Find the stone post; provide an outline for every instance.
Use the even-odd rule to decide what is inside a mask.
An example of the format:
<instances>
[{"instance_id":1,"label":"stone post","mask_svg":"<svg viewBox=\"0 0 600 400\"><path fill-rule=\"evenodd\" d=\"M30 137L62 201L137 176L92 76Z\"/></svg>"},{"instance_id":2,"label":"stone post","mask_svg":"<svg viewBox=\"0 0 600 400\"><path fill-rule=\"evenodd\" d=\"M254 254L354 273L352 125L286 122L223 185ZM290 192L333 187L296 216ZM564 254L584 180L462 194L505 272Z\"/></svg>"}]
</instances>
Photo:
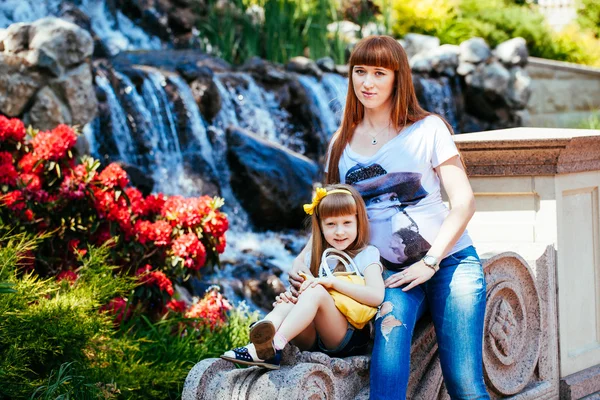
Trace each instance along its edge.
<instances>
[{"instance_id":1,"label":"stone post","mask_svg":"<svg viewBox=\"0 0 600 400\"><path fill-rule=\"evenodd\" d=\"M477 212L468 228L480 251L510 249L522 255L540 246L551 245L556 248L556 282L547 282L549 290L557 290L557 304L549 304L548 319L559 318L556 333L559 343L559 369L561 381L561 398L578 398L600 391L600 204L599 199L600 173L600 131L539 128L517 128L513 129L477 133L457 136L455 140L464 157L477 202ZM548 328L552 330L552 321L548 320Z\"/></svg>"}]
</instances>

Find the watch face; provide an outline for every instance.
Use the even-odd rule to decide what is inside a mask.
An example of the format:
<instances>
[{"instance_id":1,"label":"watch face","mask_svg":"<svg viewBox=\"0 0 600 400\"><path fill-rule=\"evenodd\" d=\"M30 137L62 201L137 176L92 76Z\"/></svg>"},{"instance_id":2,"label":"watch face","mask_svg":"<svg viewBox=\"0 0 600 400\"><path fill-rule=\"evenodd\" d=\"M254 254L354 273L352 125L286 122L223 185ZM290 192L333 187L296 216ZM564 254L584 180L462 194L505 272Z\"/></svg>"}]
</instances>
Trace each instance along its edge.
<instances>
[{"instance_id":1,"label":"watch face","mask_svg":"<svg viewBox=\"0 0 600 400\"><path fill-rule=\"evenodd\" d=\"M431 256L428 255L423 258L424 263L430 266L434 266L433 267L437 266L437 260L435 257Z\"/></svg>"}]
</instances>

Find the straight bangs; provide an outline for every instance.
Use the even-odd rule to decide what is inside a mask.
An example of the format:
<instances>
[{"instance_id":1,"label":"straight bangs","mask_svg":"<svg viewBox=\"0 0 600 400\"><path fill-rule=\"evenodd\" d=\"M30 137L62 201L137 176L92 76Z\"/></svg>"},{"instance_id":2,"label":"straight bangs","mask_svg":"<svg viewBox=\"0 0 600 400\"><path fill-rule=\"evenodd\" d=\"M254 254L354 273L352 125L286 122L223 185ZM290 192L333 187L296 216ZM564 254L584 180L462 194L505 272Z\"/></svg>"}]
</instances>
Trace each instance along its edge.
<instances>
[{"instance_id":1,"label":"straight bangs","mask_svg":"<svg viewBox=\"0 0 600 400\"><path fill-rule=\"evenodd\" d=\"M397 72L400 68L399 58L397 52L402 50L400 44L392 38L385 36L369 36L358 43L353 50L349 60L350 74L354 66L358 65L362 65L386 68Z\"/></svg>"},{"instance_id":2,"label":"straight bangs","mask_svg":"<svg viewBox=\"0 0 600 400\"><path fill-rule=\"evenodd\" d=\"M318 208L318 215L320 220L331 217L336 217L346 215L357 215L357 206L353 196L342 193L334 193L327 196L320 201Z\"/></svg>"}]
</instances>

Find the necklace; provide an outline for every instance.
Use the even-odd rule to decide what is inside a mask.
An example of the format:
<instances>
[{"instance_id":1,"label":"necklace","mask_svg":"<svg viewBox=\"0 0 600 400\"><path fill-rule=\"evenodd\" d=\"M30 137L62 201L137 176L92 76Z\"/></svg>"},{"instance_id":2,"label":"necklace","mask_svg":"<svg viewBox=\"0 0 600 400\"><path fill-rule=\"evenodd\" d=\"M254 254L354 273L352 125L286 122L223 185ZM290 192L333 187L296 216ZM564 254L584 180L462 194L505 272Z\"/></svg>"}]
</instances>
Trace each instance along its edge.
<instances>
[{"instance_id":1,"label":"necklace","mask_svg":"<svg viewBox=\"0 0 600 400\"><path fill-rule=\"evenodd\" d=\"M376 145L378 143L376 138L380 133L389 128L389 127L391 123L388 123L388 125L379 131L374 135L371 135L371 134L367 132L367 133L371 138L372 139L371 142L372 145Z\"/></svg>"}]
</instances>

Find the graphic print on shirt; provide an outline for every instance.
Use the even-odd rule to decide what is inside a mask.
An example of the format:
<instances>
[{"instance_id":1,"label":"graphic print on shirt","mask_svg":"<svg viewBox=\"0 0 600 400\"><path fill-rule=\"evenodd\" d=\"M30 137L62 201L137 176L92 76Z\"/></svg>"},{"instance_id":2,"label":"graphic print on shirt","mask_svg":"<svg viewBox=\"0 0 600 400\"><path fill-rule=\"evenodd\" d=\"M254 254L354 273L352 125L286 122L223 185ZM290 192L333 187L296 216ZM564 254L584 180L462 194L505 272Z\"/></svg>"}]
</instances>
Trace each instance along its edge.
<instances>
[{"instance_id":1,"label":"graphic print on shirt","mask_svg":"<svg viewBox=\"0 0 600 400\"><path fill-rule=\"evenodd\" d=\"M382 262L387 269L396 270L409 266L418 261L424 256L431 246L419 232L419 226L406 210L408 206L415 205L427 196L427 192L421 184L421 174L413 172L388 172L379 164L362 165L358 164L349 169L345 177L345 182L355 187L364 199L371 227L371 242L377 244L382 257Z\"/></svg>"}]
</instances>

